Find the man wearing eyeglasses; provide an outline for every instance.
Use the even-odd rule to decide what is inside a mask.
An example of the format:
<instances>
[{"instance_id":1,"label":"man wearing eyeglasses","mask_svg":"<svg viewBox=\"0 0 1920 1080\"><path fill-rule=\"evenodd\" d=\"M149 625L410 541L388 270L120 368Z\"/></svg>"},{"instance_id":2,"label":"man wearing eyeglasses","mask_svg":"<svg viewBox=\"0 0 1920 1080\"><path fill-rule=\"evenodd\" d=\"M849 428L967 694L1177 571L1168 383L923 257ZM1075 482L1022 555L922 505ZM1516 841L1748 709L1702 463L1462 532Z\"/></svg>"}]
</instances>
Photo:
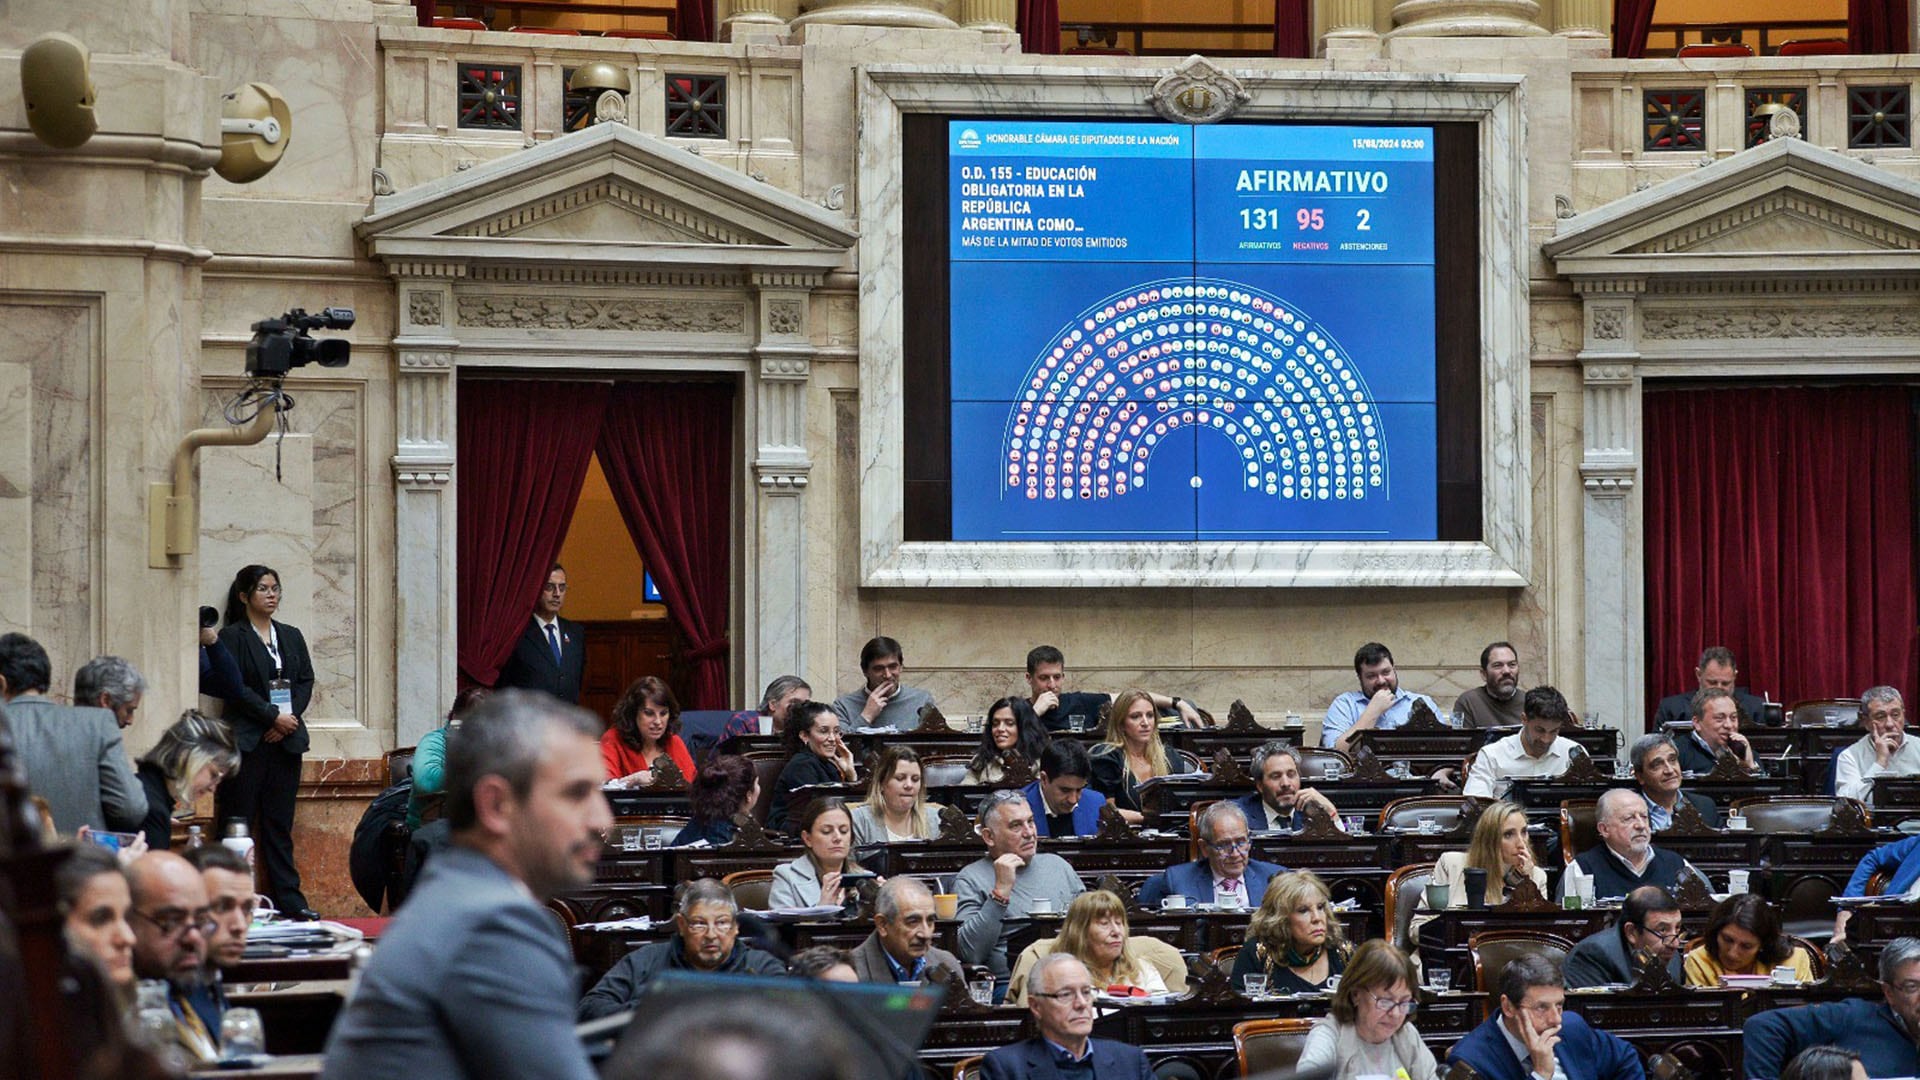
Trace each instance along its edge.
<instances>
[{"instance_id":1,"label":"man wearing eyeglasses","mask_svg":"<svg viewBox=\"0 0 1920 1080\"><path fill-rule=\"evenodd\" d=\"M495 683L496 688L516 687L543 691L570 704L577 704L583 683L585 657L584 636L581 624L559 617L568 589L566 572L559 563L554 563L535 601L532 613L507 661L502 665Z\"/></svg>"},{"instance_id":2,"label":"man wearing eyeglasses","mask_svg":"<svg viewBox=\"0 0 1920 1080\"><path fill-rule=\"evenodd\" d=\"M1529 955L1515 959L1504 968L1499 978L1500 1010L1455 1044L1448 1056L1449 1066L1460 1061L1472 1067L1485 1080L1646 1080L1639 1053L1617 1037L1590 1027L1579 1014L1564 1011L1566 993L1559 965L1543 956Z\"/></svg>"},{"instance_id":3,"label":"man wearing eyeglasses","mask_svg":"<svg viewBox=\"0 0 1920 1080\"><path fill-rule=\"evenodd\" d=\"M1857 1052L1870 1078L1920 1076L1920 977L1920 938L1900 937L1889 942L1879 955L1878 970L1883 1000L1855 999L1764 1011L1747 1020L1743 1030L1743 1056L1746 1076L1758 1080L1775 1080L1789 1061L1809 1046L1836 1044Z\"/></svg>"},{"instance_id":4,"label":"man wearing eyeglasses","mask_svg":"<svg viewBox=\"0 0 1920 1080\"><path fill-rule=\"evenodd\" d=\"M177 1041L190 1060L207 1064L220 1058L219 1035L226 1000L217 986L207 993L205 967L209 939L216 928L201 872L179 855L165 851L151 851L127 866L131 900L128 918L134 933L133 963L138 978L163 980L169 985L168 1000L174 1014Z\"/></svg>"},{"instance_id":5,"label":"man wearing eyeglasses","mask_svg":"<svg viewBox=\"0 0 1920 1080\"><path fill-rule=\"evenodd\" d=\"M1280 865L1251 858L1249 822L1239 805L1232 801L1215 801L1202 812L1196 828L1204 857L1169 868L1144 882L1139 891L1139 902L1145 907L1158 907L1168 895L1181 895L1196 903L1216 903L1223 907L1244 908L1258 906L1272 877L1287 871Z\"/></svg>"},{"instance_id":6,"label":"man wearing eyeglasses","mask_svg":"<svg viewBox=\"0 0 1920 1080\"><path fill-rule=\"evenodd\" d=\"M1046 956L1036 964L1027 996L1038 1035L987 1054L980 1069L983 1080L1023 1080L1030 1077L1087 1078L1094 1080L1151 1080L1154 1075L1142 1050L1124 1043L1092 1038L1095 990L1089 972L1081 961L1069 954L1055 952Z\"/></svg>"},{"instance_id":7,"label":"man wearing eyeglasses","mask_svg":"<svg viewBox=\"0 0 1920 1080\"><path fill-rule=\"evenodd\" d=\"M683 886L678 899L675 918L676 936L666 941L653 943L627 954L604 975L578 1004L578 1019L584 1022L631 1008L650 982L666 970L684 970L706 973L778 976L787 974L784 965L774 956L738 940L737 908L729 888L714 879L699 879Z\"/></svg>"},{"instance_id":8,"label":"man wearing eyeglasses","mask_svg":"<svg viewBox=\"0 0 1920 1080\"><path fill-rule=\"evenodd\" d=\"M1664 889L1644 885L1627 894L1616 924L1586 937L1569 952L1565 965L1566 986L1570 989L1635 983L1648 963L1663 963L1675 984L1682 982L1682 960L1678 946L1685 936L1679 903Z\"/></svg>"}]
</instances>

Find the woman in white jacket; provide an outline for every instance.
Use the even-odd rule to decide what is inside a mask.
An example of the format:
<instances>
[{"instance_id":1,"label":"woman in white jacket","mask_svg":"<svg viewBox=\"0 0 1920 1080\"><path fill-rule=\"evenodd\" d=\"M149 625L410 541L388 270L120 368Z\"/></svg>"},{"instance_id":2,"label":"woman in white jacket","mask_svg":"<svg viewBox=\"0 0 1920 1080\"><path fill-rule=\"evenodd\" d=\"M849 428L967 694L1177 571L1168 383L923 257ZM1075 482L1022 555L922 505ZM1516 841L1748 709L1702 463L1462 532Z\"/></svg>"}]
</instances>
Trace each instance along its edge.
<instances>
[{"instance_id":1,"label":"woman in white jacket","mask_svg":"<svg viewBox=\"0 0 1920 1080\"><path fill-rule=\"evenodd\" d=\"M1384 940L1374 939L1360 945L1349 960L1327 1017L1320 1018L1310 1030L1297 1066L1301 1072L1324 1066L1338 1066L1338 1080L1357 1080L1361 1077L1403 1077L1407 1080L1435 1080L1438 1065L1410 1018L1417 1005L1417 976L1407 955Z\"/></svg>"}]
</instances>

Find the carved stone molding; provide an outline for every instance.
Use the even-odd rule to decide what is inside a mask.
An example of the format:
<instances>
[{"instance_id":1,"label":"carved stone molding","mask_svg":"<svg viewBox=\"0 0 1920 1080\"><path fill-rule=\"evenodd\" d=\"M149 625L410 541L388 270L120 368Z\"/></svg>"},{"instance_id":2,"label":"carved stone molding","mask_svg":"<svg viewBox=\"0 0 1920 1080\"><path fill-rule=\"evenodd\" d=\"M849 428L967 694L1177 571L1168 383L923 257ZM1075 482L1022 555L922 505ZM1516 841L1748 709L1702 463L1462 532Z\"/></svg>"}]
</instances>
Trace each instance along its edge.
<instances>
[{"instance_id":1,"label":"carved stone molding","mask_svg":"<svg viewBox=\"0 0 1920 1080\"><path fill-rule=\"evenodd\" d=\"M743 231L700 211L634 185L621 178L607 177L515 208L497 216L469 224L454 231L451 235L472 236L509 236L547 220L576 212L592 204L613 204L633 212L671 234L691 241L727 245L766 243L766 238Z\"/></svg>"},{"instance_id":2,"label":"carved stone molding","mask_svg":"<svg viewBox=\"0 0 1920 1080\"><path fill-rule=\"evenodd\" d=\"M1599 364L1586 364L1583 369L1583 383L1589 387L1630 386L1635 378L1635 366L1630 363L1617 363Z\"/></svg>"},{"instance_id":3,"label":"carved stone molding","mask_svg":"<svg viewBox=\"0 0 1920 1080\"><path fill-rule=\"evenodd\" d=\"M770 301L766 308L766 328L770 333L789 336L802 334L805 330L805 308L803 303L797 300L784 299Z\"/></svg>"},{"instance_id":4,"label":"carved stone molding","mask_svg":"<svg viewBox=\"0 0 1920 1080\"><path fill-rule=\"evenodd\" d=\"M1920 309L1906 305L1883 305L1818 309L1729 308L1697 305L1684 308L1656 308L1642 313L1643 332L1648 339L1670 340L1836 339L1840 338L1920 336Z\"/></svg>"},{"instance_id":5,"label":"carved stone molding","mask_svg":"<svg viewBox=\"0 0 1920 1080\"><path fill-rule=\"evenodd\" d=\"M1593 310L1593 337L1600 340L1615 341L1625 338L1625 325L1628 313L1624 307L1610 306L1596 306Z\"/></svg>"},{"instance_id":6,"label":"carved stone molding","mask_svg":"<svg viewBox=\"0 0 1920 1080\"><path fill-rule=\"evenodd\" d=\"M807 470L785 467L764 469L756 467L756 480L759 487L768 494L800 494L807 486L809 482Z\"/></svg>"},{"instance_id":7,"label":"carved stone molding","mask_svg":"<svg viewBox=\"0 0 1920 1080\"><path fill-rule=\"evenodd\" d=\"M743 333L747 328L746 310L743 304L721 301L637 301L570 296L494 295L462 295L457 298L457 321L463 326L503 329L604 330L667 333Z\"/></svg>"},{"instance_id":8,"label":"carved stone molding","mask_svg":"<svg viewBox=\"0 0 1920 1080\"><path fill-rule=\"evenodd\" d=\"M1228 118L1254 99L1240 79L1196 53L1154 84L1145 101L1161 116L1171 122L1191 124L1215 123Z\"/></svg>"},{"instance_id":9,"label":"carved stone molding","mask_svg":"<svg viewBox=\"0 0 1920 1080\"><path fill-rule=\"evenodd\" d=\"M451 352L436 350L403 350L399 355L399 366L406 369L436 370L451 371L453 367L453 357Z\"/></svg>"},{"instance_id":10,"label":"carved stone molding","mask_svg":"<svg viewBox=\"0 0 1920 1080\"><path fill-rule=\"evenodd\" d=\"M396 482L403 487L443 487L451 483L452 475L452 460L430 462L397 458L392 463Z\"/></svg>"},{"instance_id":11,"label":"carved stone molding","mask_svg":"<svg viewBox=\"0 0 1920 1080\"><path fill-rule=\"evenodd\" d=\"M439 326L443 324L443 309L441 296L438 292L429 290L410 290L407 295L409 321L416 326Z\"/></svg>"},{"instance_id":12,"label":"carved stone molding","mask_svg":"<svg viewBox=\"0 0 1920 1080\"><path fill-rule=\"evenodd\" d=\"M1634 296L1646 291L1646 280L1640 277L1595 277L1591 278L1574 278L1573 285L1575 292L1583 297L1592 296Z\"/></svg>"},{"instance_id":13,"label":"carved stone molding","mask_svg":"<svg viewBox=\"0 0 1920 1080\"><path fill-rule=\"evenodd\" d=\"M804 381L811 375L811 362L808 357L788 355L767 356L763 355L760 361L760 374L763 379L779 381Z\"/></svg>"},{"instance_id":14,"label":"carved stone molding","mask_svg":"<svg viewBox=\"0 0 1920 1080\"><path fill-rule=\"evenodd\" d=\"M1582 467L1582 487L1592 496L1598 498L1618 498L1623 499L1628 496L1635 485L1637 469L1591 469Z\"/></svg>"},{"instance_id":15,"label":"carved stone molding","mask_svg":"<svg viewBox=\"0 0 1920 1080\"><path fill-rule=\"evenodd\" d=\"M1723 236L1739 231L1773 215L1791 215L1813 221L1877 247L1900 250L1912 250L1920 246L1920 236L1884 220L1853 212L1846 207L1796 191L1784 191L1742 204L1716 216L1652 239L1628 249L1635 254L1669 254L1688 251ZM1789 110L1774 116L1794 115Z\"/></svg>"}]
</instances>

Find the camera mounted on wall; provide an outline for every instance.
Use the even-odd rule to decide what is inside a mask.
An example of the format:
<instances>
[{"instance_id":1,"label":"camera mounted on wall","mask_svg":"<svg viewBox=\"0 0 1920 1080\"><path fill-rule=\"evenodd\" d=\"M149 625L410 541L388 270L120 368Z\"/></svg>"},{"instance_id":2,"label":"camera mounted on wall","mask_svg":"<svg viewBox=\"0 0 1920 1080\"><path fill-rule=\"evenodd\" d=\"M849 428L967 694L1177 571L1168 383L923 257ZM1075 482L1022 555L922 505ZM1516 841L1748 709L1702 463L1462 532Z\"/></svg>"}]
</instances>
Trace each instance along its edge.
<instances>
[{"instance_id":1,"label":"camera mounted on wall","mask_svg":"<svg viewBox=\"0 0 1920 1080\"><path fill-rule=\"evenodd\" d=\"M252 378L280 380L294 368L317 362L321 367L338 368L349 362L350 342L335 338L314 339L310 333L315 330L347 330L355 324L353 309L329 307L311 316L303 309L294 309L277 318L262 320L251 325L254 335L246 350L246 374Z\"/></svg>"}]
</instances>

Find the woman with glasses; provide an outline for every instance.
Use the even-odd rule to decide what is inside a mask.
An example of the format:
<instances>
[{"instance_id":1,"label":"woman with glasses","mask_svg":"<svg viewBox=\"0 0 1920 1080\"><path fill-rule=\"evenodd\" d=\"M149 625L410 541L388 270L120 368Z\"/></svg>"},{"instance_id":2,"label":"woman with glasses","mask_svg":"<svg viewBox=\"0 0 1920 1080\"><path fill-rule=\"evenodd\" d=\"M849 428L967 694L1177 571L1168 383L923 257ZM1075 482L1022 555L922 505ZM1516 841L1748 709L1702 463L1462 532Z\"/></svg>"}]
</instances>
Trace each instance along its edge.
<instances>
[{"instance_id":1,"label":"woman with glasses","mask_svg":"<svg viewBox=\"0 0 1920 1080\"><path fill-rule=\"evenodd\" d=\"M1124 819L1136 825L1145 820L1138 790L1145 781L1177 772L1195 772L1194 761L1176 748L1170 755L1159 735L1159 717L1150 694L1138 689L1125 689L1115 696L1108 710L1103 741L1090 749L1094 773L1091 786L1115 804Z\"/></svg>"},{"instance_id":2,"label":"woman with glasses","mask_svg":"<svg viewBox=\"0 0 1920 1080\"><path fill-rule=\"evenodd\" d=\"M769 830L787 831L792 792L800 787L851 782L858 778L852 751L842 741L839 716L827 703L809 701L793 705L782 738L789 755L776 780L765 823Z\"/></svg>"},{"instance_id":3,"label":"woman with glasses","mask_svg":"<svg viewBox=\"0 0 1920 1080\"><path fill-rule=\"evenodd\" d=\"M1230 977L1245 992L1247 976L1265 976L1270 993L1285 994L1319 991L1344 970L1348 949L1341 926L1331 911L1330 892L1323 879L1310 871L1291 871L1275 877L1268 885L1263 901L1249 923L1246 940L1237 956Z\"/></svg>"},{"instance_id":4,"label":"woman with glasses","mask_svg":"<svg viewBox=\"0 0 1920 1080\"><path fill-rule=\"evenodd\" d=\"M1297 1067L1304 1072L1323 1067L1338 1067L1338 1080L1353 1080L1365 1076L1402 1077L1408 1080L1433 1080L1438 1064L1410 1019L1417 1006L1418 977L1408 956L1385 940L1375 939L1361 944L1352 954L1330 1006L1330 1015L1315 1022L1306 1039Z\"/></svg>"},{"instance_id":5,"label":"woman with glasses","mask_svg":"<svg viewBox=\"0 0 1920 1080\"><path fill-rule=\"evenodd\" d=\"M241 765L217 788L216 817L223 834L235 820L249 826L266 871L266 892L278 910L291 916L315 918L303 893L293 850L293 821L304 752L309 748L309 734L304 719L314 691L315 673L302 632L276 618L282 597L281 577L271 567L255 564L241 568L229 588L220 639L238 665L242 681L226 702L224 717L233 729Z\"/></svg>"},{"instance_id":6,"label":"woman with glasses","mask_svg":"<svg viewBox=\"0 0 1920 1080\"><path fill-rule=\"evenodd\" d=\"M970 762L962 782L971 785L1000 784L1006 773L1006 754L1017 753L1030 769L1035 769L1049 741L1045 728L1027 700L1015 697L1004 697L990 704L978 750Z\"/></svg>"},{"instance_id":7,"label":"woman with glasses","mask_svg":"<svg viewBox=\"0 0 1920 1080\"><path fill-rule=\"evenodd\" d=\"M805 854L775 869L767 903L775 910L842 905L846 895L842 875L865 872L851 856L852 842L851 815L844 801L837 798L818 798L809 803L799 818L800 838L807 849Z\"/></svg>"},{"instance_id":8,"label":"woman with glasses","mask_svg":"<svg viewBox=\"0 0 1920 1080\"><path fill-rule=\"evenodd\" d=\"M1435 867L1430 884L1450 886L1449 908L1469 907L1465 876L1468 868L1486 871L1485 902L1489 907L1504 903L1509 890L1524 880L1531 880L1544 897L1548 888L1546 873L1536 862L1528 835L1526 812L1514 803L1502 801L1488 806L1477 820L1466 852L1442 852Z\"/></svg>"},{"instance_id":9,"label":"woman with glasses","mask_svg":"<svg viewBox=\"0 0 1920 1080\"><path fill-rule=\"evenodd\" d=\"M1796 980L1803 983L1813 981L1811 956L1806 948L1794 944L1785 936L1778 912L1770 902L1749 892L1728 897L1713 907L1701 943L1686 954L1683 967L1687 985L1718 987L1722 975L1769 975L1777 966L1791 966Z\"/></svg>"},{"instance_id":10,"label":"woman with glasses","mask_svg":"<svg viewBox=\"0 0 1920 1080\"><path fill-rule=\"evenodd\" d=\"M181 717L140 760L135 772L145 791L148 811L141 825L149 850L169 849L174 816L191 816L199 800L216 789L223 779L240 768L241 756L236 748L234 732L224 720L210 718L190 708Z\"/></svg>"},{"instance_id":11,"label":"woman with glasses","mask_svg":"<svg viewBox=\"0 0 1920 1080\"><path fill-rule=\"evenodd\" d=\"M1083 893L1069 904L1057 938L1039 940L1022 952L1011 973L1007 1003L1025 1005L1025 992L1031 973L1041 959L1052 953L1068 953L1086 965L1096 990L1116 996L1131 996L1136 989L1145 994L1185 991L1184 961L1177 948L1156 938L1131 935L1124 901L1114 893L1103 889Z\"/></svg>"}]
</instances>

